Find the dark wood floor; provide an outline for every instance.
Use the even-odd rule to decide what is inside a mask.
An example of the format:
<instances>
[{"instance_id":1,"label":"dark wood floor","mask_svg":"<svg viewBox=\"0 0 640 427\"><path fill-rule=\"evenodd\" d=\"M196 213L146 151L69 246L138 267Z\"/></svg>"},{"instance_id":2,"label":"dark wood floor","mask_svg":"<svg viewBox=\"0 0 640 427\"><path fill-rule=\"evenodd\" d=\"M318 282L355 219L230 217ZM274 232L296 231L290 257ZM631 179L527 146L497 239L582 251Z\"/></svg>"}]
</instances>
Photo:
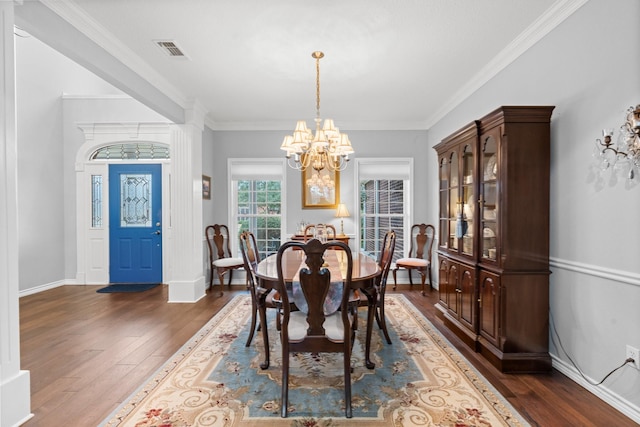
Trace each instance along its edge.
<instances>
[{"instance_id":1,"label":"dark wood floor","mask_svg":"<svg viewBox=\"0 0 640 427\"><path fill-rule=\"evenodd\" d=\"M227 292L221 297L210 294L195 304L167 304L167 286L163 286L141 293L117 294L98 294L95 286L65 286L20 298L21 342L21 368L31 372L31 407L35 417L26 423L26 427L96 426L153 373L213 316L225 304L240 291ZM462 353L533 426L636 426L634 422L555 370L550 375L511 375L501 374L465 346L443 327L436 314L437 290L424 297L417 291L400 290L436 325Z\"/></svg>"}]
</instances>

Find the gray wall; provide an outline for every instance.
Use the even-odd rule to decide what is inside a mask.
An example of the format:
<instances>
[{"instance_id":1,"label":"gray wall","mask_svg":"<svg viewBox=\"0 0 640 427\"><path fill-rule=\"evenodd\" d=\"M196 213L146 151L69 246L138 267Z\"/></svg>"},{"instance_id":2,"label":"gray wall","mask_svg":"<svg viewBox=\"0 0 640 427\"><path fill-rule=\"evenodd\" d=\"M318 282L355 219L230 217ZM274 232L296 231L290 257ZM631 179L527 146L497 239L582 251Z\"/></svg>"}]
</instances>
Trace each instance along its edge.
<instances>
[{"instance_id":1,"label":"gray wall","mask_svg":"<svg viewBox=\"0 0 640 427\"><path fill-rule=\"evenodd\" d=\"M114 94L118 91L42 43L33 37L16 37L16 75L18 166L19 264L20 290L62 280L69 277L65 275L67 244L76 244L66 235L65 206L69 202L65 195L68 191L75 192L75 183L70 187L65 184L65 163L63 143L62 96L63 91L75 93L93 93Z\"/></svg>"},{"instance_id":2,"label":"gray wall","mask_svg":"<svg viewBox=\"0 0 640 427\"><path fill-rule=\"evenodd\" d=\"M551 128L551 212L550 251L552 266L550 281L551 322L557 330L566 354L556 343L551 346L555 366L586 386L569 361L569 355L590 378L599 381L612 369L624 362L626 343L640 348L640 263L640 222L636 220L640 207L640 187L626 188L623 181L612 187L607 176L598 181L591 167L594 142L601 134L601 128L620 128L628 107L640 103L640 56L638 52L640 4L637 0L591 0L553 31L429 130L429 146L433 145L463 125L502 105L555 105ZM628 412L633 411L640 418L640 372L629 366L611 376L601 387L586 387ZM435 152L429 150L428 164L437 162ZM430 185L430 199L436 201L436 186ZM438 176L432 168L428 179L434 183ZM431 218L436 221L435 202Z\"/></svg>"},{"instance_id":3,"label":"gray wall","mask_svg":"<svg viewBox=\"0 0 640 427\"><path fill-rule=\"evenodd\" d=\"M291 129L279 131L214 131L206 130L204 139L205 153L211 157L204 157L203 169L211 173L213 186L212 201L204 201L205 223L227 222L228 213L227 159L247 157L256 158L281 158L284 154L279 148L284 136L293 132L294 122ZM430 184L427 177L429 170L435 168L438 164L424 161L430 148L427 142L427 131L355 131L343 130L348 134L355 152L355 158L389 158L391 150L393 157L415 157L414 172L414 219L421 222L427 220L428 201L423 195ZM308 223L324 222L339 225L334 209L302 209L301 172L287 167L287 214L286 233L294 233L298 222L304 219ZM350 211L357 201L354 160L340 174L340 202L347 204ZM353 211L352 216L344 221L346 234L352 234L355 230Z\"/></svg>"},{"instance_id":4,"label":"gray wall","mask_svg":"<svg viewBox=\"0 0 640 427\"><path fill-rule=\"evenodd\" d=\"M551 219L551 318L567 354L552 342L554 366L611 404L640 420L640 372L626 366L597 388L589 385L577 375L567 355L574 359L587 376L597 381L624 360L626 343L640 348L640 314L639 223L636 218L640 208L640 187L626 188L623 182L611 187L607 177L599 181L591 168L594 142L603 127L619 127L628 106L640 103L640 58L638 54L640 3L636 0L590 0L578 11L427 131L399 132L348 131L358 157L411 156L415 156L415 219L437 223L437 161L432 146L465 124L504 104L533 104L556 105L552 120ZM67 150L77 145L78 131L62 125L78 118L88 121L89 110L74 102L61 102L61 92L103 94L119 93L114 88L85 72L81 68L30 39L17 39L19 192L20 290L24 290L74 277L75 269L74 187L70 183L72 161ZM212 177L213 198L203 203L205 223L228 219L227 157L279 157L281 137L292 130L255 132L219 132L204 130L203 173ZM301 210L299 173L291 170L287 176L290 191L287 229L292 231L301 217L310 222L334 218L331 210ZM353 169L351 165L341 178L343 197L353 197ZM119 107L114 110L92 110L96 113L118 118ZM68 145L62 140L75 133Z\"/></svg>"}]
</instances>

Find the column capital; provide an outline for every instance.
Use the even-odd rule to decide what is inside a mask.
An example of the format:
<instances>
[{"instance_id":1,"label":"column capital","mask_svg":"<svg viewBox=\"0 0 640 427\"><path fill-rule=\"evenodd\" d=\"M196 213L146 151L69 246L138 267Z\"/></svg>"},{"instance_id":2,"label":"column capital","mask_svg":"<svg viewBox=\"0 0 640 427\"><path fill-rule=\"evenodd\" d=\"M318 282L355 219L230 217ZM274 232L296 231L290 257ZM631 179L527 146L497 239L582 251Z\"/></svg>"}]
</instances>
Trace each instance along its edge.
<instances>
[{"instance_id":1,"label":"column capital","mask_svg":"<svg viewBox=\"0 0 640 427\"><path fill-rule=\"evenodd\" d=\"M190 102L185 108L185 124L192 124L196 126L199 130L204 130L204 126L205 118L208 112L201 102L196 99Z\"/></svg>"}]
</instances>

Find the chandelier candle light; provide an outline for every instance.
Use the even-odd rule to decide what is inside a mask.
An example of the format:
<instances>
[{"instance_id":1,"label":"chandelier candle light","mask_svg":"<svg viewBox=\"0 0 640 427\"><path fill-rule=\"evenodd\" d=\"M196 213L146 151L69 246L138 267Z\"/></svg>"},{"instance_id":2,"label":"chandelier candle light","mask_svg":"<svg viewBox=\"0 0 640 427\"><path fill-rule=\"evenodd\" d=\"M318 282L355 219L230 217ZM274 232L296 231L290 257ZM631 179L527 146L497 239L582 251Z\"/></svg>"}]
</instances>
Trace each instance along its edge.
<instances>
[{"instance_id":1,"label":"chandelier candle light","mask_svg":"<svg viewBox=\"0 0 640 427\"><path fill-rule=\"evenodd\" d=\"M625 123L621 126L616 145L612 142L614 134L614 129L603 129L603 140L599 139L596 140L597 153L596 154L599 159L601 169L605 170L618 164L625 168L628 167L627 178L631 181L633 181L637 172L636 169L640 167L640 104L628 109Z\"/></svg>"},{"instance_id":2,"label":"chandelier candle light","mask_svg":"<svg viewBox=\"0 0 640 427\"><path fill-rule=\"evenodd\" d=\"M316 61L316 126L315 135L307 126L306 121L299 120L292 135L286 135L280 148L285 151L289 166L295 169L305 171L310 167L316 170L306 186L318 185L323 179L320 172L324 169L336 171L344 170L349 160L349 155L355 153L347 135L341 132L336 128L332 119L326 119L321 127L322 120L320 116L320 73L319 60L324 57L323 52L316 51L311 54ZM333 184L329 182L320 185L329 186Z\"/></svg>"}]
</instances>

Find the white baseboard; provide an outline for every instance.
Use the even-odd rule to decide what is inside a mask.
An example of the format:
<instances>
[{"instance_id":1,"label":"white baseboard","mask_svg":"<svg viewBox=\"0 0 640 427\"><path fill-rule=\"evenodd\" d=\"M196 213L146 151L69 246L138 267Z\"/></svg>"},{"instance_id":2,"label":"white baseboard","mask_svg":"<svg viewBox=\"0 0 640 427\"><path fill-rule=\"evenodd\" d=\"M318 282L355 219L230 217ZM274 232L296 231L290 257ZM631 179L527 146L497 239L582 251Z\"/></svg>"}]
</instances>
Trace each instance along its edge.
<instances>
[{"instance_id":1,"label":"white baseboard","mask_svg":"<svg viewBox=\"0 0 640 427\"><path fill-rule=\"evenodd\" d=\"M59 287L64 285L69 284L67 280L61 280L59 281L53 282L19 291L19 298L25 296L35 294L41 292Z\"/></svg>"},{"instance_id":2,"label":"white baseboard","mask_svg":"<svg viewBox=\"0 0 640 427\"><path fill-rule=\"evenodd\" d=\"M621 412L640 425L640 408L613 392L603 385L595 386L586 381L575 368L551 353L552 362L552 366L565 375L592 393L608 404ZM590 381L596 382L594 379Z\"/></svg>"}]
</instances>

